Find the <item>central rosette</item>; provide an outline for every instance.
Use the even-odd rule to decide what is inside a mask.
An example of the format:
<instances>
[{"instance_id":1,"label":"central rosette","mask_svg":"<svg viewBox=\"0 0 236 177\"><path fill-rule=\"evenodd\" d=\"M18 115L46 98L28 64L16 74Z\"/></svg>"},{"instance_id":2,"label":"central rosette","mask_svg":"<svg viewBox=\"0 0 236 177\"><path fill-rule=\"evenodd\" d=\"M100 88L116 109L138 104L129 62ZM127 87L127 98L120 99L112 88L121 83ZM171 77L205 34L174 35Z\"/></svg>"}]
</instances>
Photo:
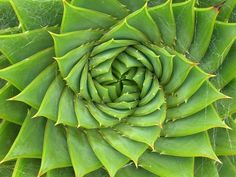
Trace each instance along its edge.
<instances>
[{"instance_id":1,"label":"central rosette","mask_svg":"<svg viewBox=\"0 0 236 177\"><path fill-rule=\"evenodd\" d=\"M142 119L146 116L152 117L152 114L157 114L160 110L161 106L165 103L164 94L158 80L162 73L162 65L159 56L151 49L144 45L132 40L116 40L113 39L93 46L91 50L83 55L77 62L74 68L70 71L69 75L65 78L68 86L74 91L78 98L77 104L81 107L83 104L85 109L92 121L92 116L101 126L106 127L113 126L118 123L125 122L135 123L138 119ZM77 82L73 82L76 77Z\"/></svg>"}]
</instances>

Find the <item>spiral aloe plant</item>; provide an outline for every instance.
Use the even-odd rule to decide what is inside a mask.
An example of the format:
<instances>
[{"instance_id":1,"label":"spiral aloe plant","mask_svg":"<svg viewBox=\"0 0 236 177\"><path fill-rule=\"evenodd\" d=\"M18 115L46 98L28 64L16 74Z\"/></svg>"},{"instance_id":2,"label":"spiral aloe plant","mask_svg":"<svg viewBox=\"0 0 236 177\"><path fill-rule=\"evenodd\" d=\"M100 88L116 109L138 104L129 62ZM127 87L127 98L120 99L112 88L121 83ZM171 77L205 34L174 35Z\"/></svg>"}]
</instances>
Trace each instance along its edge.
<instances>
[{"instance_id":1,"label":"spiral aloe plant","mask_svg":"<svg viewBox=\"0 0 236 177\"><path fill-rule=\"evenodd\" d=\"M11 177L116 177L236 177L236 171L236 42L236 0L227 0L198 1L192 0L125 0L74 0L70 1L52 0L43 1L37 0L0 0L0 152L0 176Z\"/></svg>"}]
</instances>

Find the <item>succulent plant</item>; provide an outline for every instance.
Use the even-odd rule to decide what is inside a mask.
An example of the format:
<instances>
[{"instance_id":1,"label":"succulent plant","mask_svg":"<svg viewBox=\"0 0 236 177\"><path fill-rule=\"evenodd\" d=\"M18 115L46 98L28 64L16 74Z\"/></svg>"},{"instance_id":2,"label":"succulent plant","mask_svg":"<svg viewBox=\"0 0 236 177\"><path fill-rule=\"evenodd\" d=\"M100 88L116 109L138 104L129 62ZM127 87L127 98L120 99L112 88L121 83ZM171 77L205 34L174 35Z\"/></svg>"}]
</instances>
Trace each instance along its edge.
<instances>
[{"instance_id":1,"label":"succulent plant","mask_svg":"<svg viewBox=\"0 0 236 177\"><path fill-rule=\"evenodd\" d=\"M76 0L69 1L53 0L44 1L27 0L0 0L0 116L0 176L7 177L61 177L175 177L232 177L236 176L236 69L236 0L213 0L209 1L179 0L174 1L168 0Z\"/></svg>"}]
</instances>

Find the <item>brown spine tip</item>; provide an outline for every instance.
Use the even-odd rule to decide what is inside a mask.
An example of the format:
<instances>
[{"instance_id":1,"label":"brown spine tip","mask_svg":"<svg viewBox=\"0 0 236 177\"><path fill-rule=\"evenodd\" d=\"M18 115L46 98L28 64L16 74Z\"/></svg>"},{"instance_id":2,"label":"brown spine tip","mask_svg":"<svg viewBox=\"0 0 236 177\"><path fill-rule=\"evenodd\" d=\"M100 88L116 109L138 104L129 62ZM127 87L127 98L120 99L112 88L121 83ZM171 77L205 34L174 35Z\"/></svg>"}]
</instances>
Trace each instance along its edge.
<instances>
[{"instance_id":1,"label":"brown spine tip","mask_svg":"<svg viewBox=\"0 0 236 177\"><path fill-rule=\"evenodd\" d=\"M225 3L227 1L224 1L218 4L213 6L214 9L218 12L219 12L221 8Z\"/></svg>"}]
</instances>

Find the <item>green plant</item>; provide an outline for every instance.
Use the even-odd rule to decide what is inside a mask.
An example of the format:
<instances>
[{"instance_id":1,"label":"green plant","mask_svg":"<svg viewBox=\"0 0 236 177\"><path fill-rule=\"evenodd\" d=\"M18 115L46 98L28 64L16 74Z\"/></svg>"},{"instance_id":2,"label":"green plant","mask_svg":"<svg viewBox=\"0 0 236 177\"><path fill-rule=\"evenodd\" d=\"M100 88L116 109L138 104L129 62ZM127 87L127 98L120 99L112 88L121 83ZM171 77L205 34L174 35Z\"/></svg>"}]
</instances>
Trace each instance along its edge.
<instances>
[{"instance_id":1,"label":"green plant","mask_svg":"<svg viewBox=\"0 0 236 177\"><path fill-rule=\"evenodd\" d=\"M2 18L0 26L0 79L0 139L0 176L27 177L41 176L52 177L80 177L84 176L89 177L109 176L114 177L194 177L227 177L236 176L235 160L236 150L236 124L235 120L236 104L236 45L235 0L219 1L189 1L127 0L74 0L70 2L58 0L41 1L25 0L1 0L0 5Z\"/></svg>"}]
</instances>

